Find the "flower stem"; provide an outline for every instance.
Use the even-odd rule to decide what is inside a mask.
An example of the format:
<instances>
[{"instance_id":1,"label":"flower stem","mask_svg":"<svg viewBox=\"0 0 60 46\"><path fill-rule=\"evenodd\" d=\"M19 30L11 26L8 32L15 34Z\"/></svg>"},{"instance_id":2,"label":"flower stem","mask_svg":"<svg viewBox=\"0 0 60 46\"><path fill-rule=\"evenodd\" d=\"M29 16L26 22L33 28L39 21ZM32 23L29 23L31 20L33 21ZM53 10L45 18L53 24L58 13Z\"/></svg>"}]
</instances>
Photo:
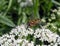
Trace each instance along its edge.
<instances>
[{"instance_id":1,"label":"flower stem","mask_svg":"<svg viewBox=\"0 0 60 46\"><path fill-rule=\"evenodd\" d=\"M38 6L39 8L39 0L33 0L33 11L35 20L37 18L39 18L39 13L38 10L39 12Z\"/></svg>"}]
</instances>

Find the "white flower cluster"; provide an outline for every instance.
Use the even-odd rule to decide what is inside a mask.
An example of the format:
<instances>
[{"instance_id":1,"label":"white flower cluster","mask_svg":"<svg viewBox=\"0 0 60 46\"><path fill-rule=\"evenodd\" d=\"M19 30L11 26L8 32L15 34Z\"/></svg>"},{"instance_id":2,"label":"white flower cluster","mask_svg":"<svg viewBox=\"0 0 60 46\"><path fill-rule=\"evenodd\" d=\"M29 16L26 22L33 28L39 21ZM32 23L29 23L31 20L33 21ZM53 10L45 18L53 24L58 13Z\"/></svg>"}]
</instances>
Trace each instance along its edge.
<instances>
[{"instance_id":1,"label":"white flower cluster","mask_svg":"<svg viewBox=\"0 0 60 46\"><path fill-rule=\"evenodd\" d=\"M57 14L60 18L60 7L57 8L59 9L56 9L52 10L54 16L54 13L58 13Z\"/></svg>"},{"instance_id":2,"label":"white flower cluster","mask_svg":"<svg viewBox=\"0 0 60 46\"><path fill-rule=\"evenodd\" d=\"M50 46L51 44L53 45L57 44L56 45L60 44L60 36L55 33L52 32L48 29L43 29L45 28L41 29L36 29L36 33L35 31L34 36L36 38L40 38L38 39L44 41L48 41L50 44L51 42ZM52 44L52 42L53 42L53 43Z\"/></svg>"},{"instance_id":3,"label":"white flower cluster","mask_svg":"<svg viewBox=\"0 0 60 46\"><path fill-rule=\"evenodd\" d=\"M33 4L32 0L26 0L23 2L22 0L18 0L18 4L19 2L21 7L32 6Z\"/></svg>"},{"instance_id":4,"label":"white flower cluster","mask_svg":"<svg viewBox=\"0 0 60 46\"><path fill-rule=\"evenodd\" d=\"M42 46L47 46L47 45L45 45L45 43L44 42L46 42L47 41L48 43L51 43L48 46L51 46L52 45L52 46L57 46L57 45L60 45L60 36L55 33L51 32L49 29L44 29L44 28L41 29L39 28L35 30L35 31L32 29L31 28L28 28L27 30L26 25L23 24L22 25L18 26L17 27L11 30L11 32L9 32L9 34L5 34L0 37L0 46L35 46L35 41L36 41L36 39L42 41L44 44L42 44ZM34 37L29 37L29 39L32 38L33 40L29 41L27 38L29 36L29 34ZM36 44L36 46L40 46L40 43L38 42L38 44ZM34 39L35 39L35 40Z\"/></svg>"}]
</instances>

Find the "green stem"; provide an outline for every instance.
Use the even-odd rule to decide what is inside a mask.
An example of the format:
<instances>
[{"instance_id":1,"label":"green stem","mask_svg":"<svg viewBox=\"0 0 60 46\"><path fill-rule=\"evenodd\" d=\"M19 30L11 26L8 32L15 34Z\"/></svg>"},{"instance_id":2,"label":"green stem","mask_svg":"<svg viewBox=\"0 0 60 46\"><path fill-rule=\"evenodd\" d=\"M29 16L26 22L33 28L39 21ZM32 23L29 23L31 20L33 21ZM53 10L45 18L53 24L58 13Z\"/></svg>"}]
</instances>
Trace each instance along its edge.
<instances>
[{"instance_id":1,"label":"green stem","mask_svg":"<svg viewBox=\"0 0 60 46\"><path fill-rule=\"evenodd\" d=\"M19 17L17 24L18 25L22 24L21 23L21 19L23 18Z\"/></svg>"},{"instance_id":2,"label":"green stem","mask_svg":"<svg viewBox=\"0 0 60 46\"><path fill-rule=\"evenodd\" d=\"M5 17L7 13L11 7L12 3L13 0L10 0L8 6L8 7L5 13L4 14Z\"/></svg>"},{"instance_id":3,"label":"green stem","mask_svg":"<svg viewBox=\"0 0 60 46\"><path fill-rule=\"evenodd\" d=\"M39 8L39 0L33 0L33 6L34 4L33 10L34 8L33 12L34 14L34 18L39 18L39 14L38 10L39 12L38 6Z\"/></svg>"},{"instance_id":4,"label":"green stem","mask_svg":"<svg viewBox=\"0 0 60 46\"><path fill-rule=\"evenodd\" d=\"M26 24L27 18L25 13L23 11L22 15L23 13L22 22L22 23Z\"/></svg>"}]
</instances>

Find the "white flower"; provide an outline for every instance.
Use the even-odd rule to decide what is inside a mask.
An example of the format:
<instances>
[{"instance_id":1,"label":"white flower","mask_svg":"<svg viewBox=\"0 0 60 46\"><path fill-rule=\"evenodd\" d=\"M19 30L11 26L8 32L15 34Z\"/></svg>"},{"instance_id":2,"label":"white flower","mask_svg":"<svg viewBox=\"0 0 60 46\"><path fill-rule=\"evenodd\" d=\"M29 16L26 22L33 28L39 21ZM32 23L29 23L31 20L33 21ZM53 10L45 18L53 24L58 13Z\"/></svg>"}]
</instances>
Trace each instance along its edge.
<instances>
[{"instance_id":1,"label":"white flower","mask_svg":"<svg viewBox=\"0 0 60 46\"><path fill-rule=\"evenodd\" d=\"M48 46L46 45L41 45L44 46Z\"/></svg>"},{"instance_id":2,"label":"white flower","mask_svg":"<svg viewBox=\"0 0 60 46\"><path fill-rule=\"evenodd\" d=\"M60 33L60 28L58 29L59 31Z\"/></svg>"},{"instance_id":3,"label":"white flower","mask_svg":"<svg viewBox=\"0 0 60 46\"><path fill-rule=\"evenodd\" d=\"M34 46L34 42L32 40L31 43L28 43L28 46Z\"/></svg>"},{"instance_id":4,"label":"white flower","mask_svg":"<svg viewBox=\"0 0 60 46\"><path fill-rule=\"evenodd\" d=\"M56 19L56 18L55 14L51 14L51 19Z\"/></svg>"},{"instance_id":5,"label":"white flower","mask_svg":"<svg viewBox=\"0 0 60 46\"><path fill-rule=\"evenodd\" d=\"M34 30L30 28L28 28L28 34L31 34L31 36L34 32Z\"/></svg>"},{"instance_id":6,"label":"white flower","mask_svg":"<svg viewBox=\"0 0 60 46\"><path fill-rule=\"evenodd\" d=\"M41 37L41 30L40 29L36 29L34 35L35 38L37 38Z\"/></svg>"},{"instance_id":7,"label":"white flower","mask_svg":"<svg viewBox=\"0 0 60 46\"><path fill-rule=\"evenodd\" d=\"M26 0L26 2L32 2L32 0Z\"/></svg>"},{"instance_id":8,"label":"white flower","mask_svg":"<svg viewBox=\"0 0 60 46\"><path fill-rule=\"evenodd\" d=\"M3 42L3 40L0 40L0 44L4 43Z\"/></svg>"},{"instance_id":9,"label":"white flower","mask_svg":"<svg viewBox=\"0 0 60 46\"><path fill-rule=\"evenodd\" d=\"M10 39L6 40L10 43L13 41Z\"/></svg>"},{"instance_id":10,"label":"white flower","mask_svg":"<svg viewBox=\"0 0 60 46\"><path fill-rule=\"evenodd\" d=\"M26 0L27 5L32 6L30 5L34 5L33 4L32 0Z\"/></svg>"},{"instance_id":11,"label":"white flower","mask_svg":"<svg viewBox=\"0 0 60 46\"><path fill-rule=\"evenodd\" d=\"M24 7L28 4L25 2L21 2L20 5L22 7Z\"/></svg>"},{"instance_id":12,"label":"white flower","mask_svg":"<svg viewBox=\"0 0 60 46\"><path fill-rule=\"evenodd\" d=\"M54 46L58 46L57 42L56 44L55 42Z\"/></svg>"},{"instance_id":13,"label":"white flower","mask_svg":"<svg viewBox=\"0 0 60 46\"><path fill-rule=\"evenodd\" d=\"M13 34L17 35L18 34L17 29L12 29L10 33L11 34Z\"/></svg>"},{"instance_id":14,"label":"white flower","mask_svg":"<svg viewBox=\"0 0 60 46\"><path fill-rule=\"evenodd\" d=\"M5 42L4 46L8 46L10 44L7 42Z\"/></svg>"},{"instance_id":15,"label":"white flower","mask_svg":"<svg viewBox=\"0 0 60 46\"><path fill-rule=\"evenodd\" d=\"M60 11L59 12L58 10L57 15L60 15Z\"/></svg>"},{"instance_id":16,"label":"white flower","mask_svg":"<svg viewBox=\"0 0 60 46\"><path fill-rule=\"evenodd\" d=\"M26 31L26 25L22 24L21 26L20 24L21 31Z\"/></svg>"},{"instance_id":17,"label":"white flower","mask_svg":"<svg viewBox=\"0 0 60 46\"><path fill-rule=\"evenodd\" d=\"M39 46L41 45L37 45L35 46Z\"/></svg>"},{"instance_id":18,"label":"white flower","mask_svg":"<svg viewBox=\"0 0 60 46\"><path fill-rule=\"evenodd\" d=\"M18 32L21 32L22 31L20 27L21 26L18 26L16 27Z\"/></svg>"},{"instance_id":19,"label":"white flower","mask_svg":"<svg viewBox=\"0 0 60 46\"><path fill-rule=\"evenodd\" d=\"M43 41L48 41L49 43L51 43L49 46L53 45L52 46L57 46L58 44L60 44L60 36L55 33L53 33L52 31L49 30L49 29L46 29L44 28L43 27L40 29L40 28L37 28L35 31L31 28L26 29L26 25L23 24L19 26L16 27L17 27L12 29L11 32L9 34L4 34L4 35L2 35L2 37L0 37L0 44L1 44L1 46L20 46L21 43L21 46L34 46L34 40L31 41L31 42L25 38L27 38L27 36L30 36L28 34L31 34L31 35L33 34L33 37L36 39L37 38L43 42ZM47 45L42 45L42 46L47 46ZM40 45L36 45L36 46L40 46ZM53 41L53 43L51 43ZM16 39L16 38L18 38ZM53 25L53 24L52 24ZM16 36L17 36L17 37ZM16 38L15 38L16 37Z\"/></svg>"},{"instance_id":20,"label":"white flower","mask_svg":"<svg viewBox=\"0 0 60 46\"><path fill-rule=\"evenodd\" d=\"M15 45L18 46L20 46L20 44Z\"/></svg>"},{"instance_id":21,"label":"white flower","mask_svg":"<svg viewBox=\"0 0 60 46\"><path fill-rule=\"evenodd\" d=\"M52 20L49 18L48 20L51 22Z\"/></svg>"},{"instance_id":22,"label":"white flower","mask_svg":"<svg viewBox=\"0 0 60 46\"><path fill-rule=\"evenodd\" d=\"M60 43L60 37L57 37L57 43Z\"/></svg>"},{"instance_id":23,"label":"white flower","mask_svg":"<svg viewBox=\"0 0 60 46\"><path fill-rule=\"evenodd\" d=\"M20 5L21 7L32 6L33 4L32 0L25 0L25 2L21 2ZM19 0L19 2L20 2L20 1Z\"/></svg>"},{"instance_id":24,"label":"white flower","mask_svg":"<svg viewBox=\"0 0 60 46\"><path fill-rule=\"evenodd\" d=\"M52 12L57 12L57 9L53 9L55 10L52 10Z\"/></svg>"},{"instance_id":25,"label":"white flower","mask_svg":"<svg viewBox=\"0 0 60 46\"><path fill-rule=\"evenodd\" d=\"M45 18L42 18L41 20L42 22L46 22Z\"/></svg>"},{"instance_id":26,"label":"white flower","mask_svg":"<svg viewBox=\"0 0 60 46\"><path fill-rule=\"evenodd\" d=\"M19 4L21 1L21 0L17 0Z\"/></svg>"},{"instance_id":27,"label":"white flower","mask_svg":"<svg viewBox=\"0 0 60 46\"><path fill-rule=\"evenodd\" d=\"M20 44L23 40L21 39L17 39L16 42Z\"/></svg>"},{"instance_id":28,"label":"white flower","mask_svg":"<svg viewBox=\"0 0 60 46\"><path fill-rule=\"evenodd\" d=\"M24 38L22 45L23 46L24 46L28 45L28 41L25 39Z\"/></svg>"},{"instance_id":29,"label":"white flower","mask_svg":"<svg viewBox=\"0 0 60 46\"><path fill-rule=\"evenodd\" d=\"M10 35L9 34L10 38L14 38L16 36L14 35Z\"/></svg>"},{"instance_id":30,"label":"white flower","mask_svg":"<svg viewBox=\"0 0 60 46\"><path fill-rule=\"evenodd\" d=\"M7 38L4 38L3 41L7 41Z\"/></svg>"}]
</instances>

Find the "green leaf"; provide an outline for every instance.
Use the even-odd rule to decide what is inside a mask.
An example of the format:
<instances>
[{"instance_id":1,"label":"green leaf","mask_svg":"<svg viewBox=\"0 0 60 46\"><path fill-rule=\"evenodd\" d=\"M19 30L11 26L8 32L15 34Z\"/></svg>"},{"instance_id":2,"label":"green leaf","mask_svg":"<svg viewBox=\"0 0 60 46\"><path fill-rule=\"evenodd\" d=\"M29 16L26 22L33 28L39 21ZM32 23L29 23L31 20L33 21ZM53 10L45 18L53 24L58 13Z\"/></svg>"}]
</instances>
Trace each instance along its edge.
<instances>
[{"instance_id":1,"label":"green leaf","mask_svg":"<svg viewBox=\"0 0 60 46\"><path fill-rule=\"evenodd\" d=\"M5 16L11 7L12 3L13 0L9 0L8 8L7 9L4 14L4 16Z\"/></svg>"},{"instance_id":2,"label":"green leaf","mask_svg":"<svg viewBox=\"0 0 60 46\"><path fill-rule=\"evenodd\" d=\"M11 27L15 27L15 24L9 19L5 16L1 16L0 14L0 23L6 24L7 25Z\"/></svg>"},{"instance_id":3,"label":"green leaf","mask_svg":"<svg viewBox=\"0 0 60 46\"><path fill-rule=\"evenodd\" d=\"M22 17L19 17L17 24L18 26L19 24L20 26L21 22Z\"/></svg>"},{"instance_id":4,"label":"green leaf","mask_svg":"<svg viewBox=\"0 0 60 46\"><path fill-rule=\"evenodd\" d=\"M52 0L52 4L53 3L56 5L60 6L60 3L54 0Z\"/></svg>"},{"instance_id":5,"label":"green leaf","mask_svg":"<svg viewBox=\"0 0 60 46\"><path fill-rule=\"evenodd\" d=\"M4 0L0 0L0 11L3 10L5 10L7 6L6 3L8 3Z\"/></svg>"},{"instance_id":6,"label":"green leaf","mask_svg":"<svg viewBox=\"0 0 60 46\"><path fill-rule=\"evenodd\" d=\"M23 15L22 23L26 23L27 19L26 14L24 12Z\"/></svg>"},{"instance_id":7,"label":"green leaf","mask_svg":"<svg viewBox=\"0 0 60 46\"><path fill-rule=\"evenodd\" d=\"M60 27L60 22L56 21L54 24L55 26Z\"/></svg>"},{"instance_id":8,"label":"green leaf","mask_svg":"<svg viewBox=\"0 0 60 46\"><path fill-rule=\"evenodd\" d=\"M38 14L39 8L38 9L39 5L39 0L33 0L33 10L34 16L35 18L39 18L39 14L38 16L39 12Z\"/></svg>"}]
</instances>

